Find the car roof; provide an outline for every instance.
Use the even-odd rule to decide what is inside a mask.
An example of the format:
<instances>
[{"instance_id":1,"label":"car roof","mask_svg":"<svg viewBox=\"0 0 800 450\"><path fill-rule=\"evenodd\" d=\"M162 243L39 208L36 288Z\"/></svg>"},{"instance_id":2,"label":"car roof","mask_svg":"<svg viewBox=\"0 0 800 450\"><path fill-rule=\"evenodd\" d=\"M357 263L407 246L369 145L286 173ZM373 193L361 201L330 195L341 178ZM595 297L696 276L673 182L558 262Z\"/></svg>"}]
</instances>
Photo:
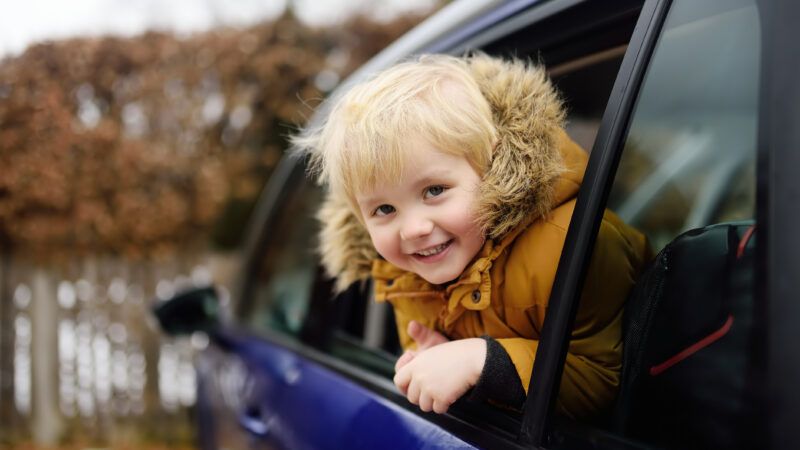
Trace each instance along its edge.
<instances>
[{"instance_id":1,"label":"car roof","mask_svg":"<svg viewBox=\"0 0 800 450\"><path fill-rule=\"evenodd\" d=\"M345 80L339 89L346 89L351 84L391 65L430 46L444 36L460 29L467 27L478 19L489 15L501 5L507 2L500 0L459 0L449 4L402 36L364 64Z\"/></svg>"},{"instance_id":2,"label":"car roof","mask_svg":"<svg viewBox=\"0 0 800 450\"><path fill-rule=\"evenodd\" d=\"M457 0L447 5L395 41L361 66L349 76L334 90L329 98L334 98L348 91L351 86L368 77L410 56L428 51L432 52L446 50L440 46L444 38L455 38L451 41L456 43L469 37L480 31L516 14L541 1L539 0ZM320 121L326 116L330 101L325 101L318 109L312 118L312 123Z\"/></svg>"}]
</instances>

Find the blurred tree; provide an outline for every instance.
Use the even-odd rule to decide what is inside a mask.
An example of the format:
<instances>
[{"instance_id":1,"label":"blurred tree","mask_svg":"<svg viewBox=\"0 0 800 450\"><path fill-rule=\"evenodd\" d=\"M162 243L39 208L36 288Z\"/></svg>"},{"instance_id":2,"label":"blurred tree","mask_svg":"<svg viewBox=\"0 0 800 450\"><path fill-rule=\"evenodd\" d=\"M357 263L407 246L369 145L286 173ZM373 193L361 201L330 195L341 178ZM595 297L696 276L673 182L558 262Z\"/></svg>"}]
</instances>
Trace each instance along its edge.
<instances>
[{"instance_id":1,"label":"blurred tree","mask_svg":"<svg viewBox=\"0 0 800 450\"><path fill-rule=\"evenodd\" d=\"M0 63L0 208L0 243L24 248L42 259L51 260L78 253L120 253L134 257L154 256L200 241L217 224L215 237L220 245L235 245L248 210L285 146L287 134L312 111L305 103L317 101L342 77L420 19L406 16L384 25L358 16L338 28L311 29L298 22L290 11L275 21L242 30L220 29L182 41L168 35L153 32L134 39L107 38L70 40L33 46L21 56Z\"/></svg>"},{"instance_id":2,"label":"blurred tree","mask_svg":"<svg viewBox=\"0 0 800 450\"><path fill-rule=\"evenodd\" d=\"M348 73L420 20L421 16L401 17L389 23L376 23L360 16L336 27L315 29L300 24L289 8L281 18L244 29L219 29L182 40L164 33L149 33L130 39L115 38L75 39L34 45L20 56L0 61L0 428L13 423L11 352L13 311L9 275L12 254L47 264L74 262L79 256L118 255L133 259L157 258L207 243L209 236L217 246L232 248L238 244L248 215L265 181L284 150L288 134L312 112L312 107ZM37 362L36 383L52 384L55 371L41 377L46 367ZM55 282L42 278L43 296L51 301ZM41 334L33 339L49 348Z\"/></svg>"}]
</instances>

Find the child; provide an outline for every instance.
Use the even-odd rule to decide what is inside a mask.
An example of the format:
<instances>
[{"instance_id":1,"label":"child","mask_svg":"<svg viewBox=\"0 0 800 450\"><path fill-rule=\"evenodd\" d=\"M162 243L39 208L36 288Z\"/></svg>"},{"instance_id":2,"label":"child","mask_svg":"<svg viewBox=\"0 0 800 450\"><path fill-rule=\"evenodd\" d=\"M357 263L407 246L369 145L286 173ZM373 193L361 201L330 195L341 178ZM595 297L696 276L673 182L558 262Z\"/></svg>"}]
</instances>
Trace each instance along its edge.
<instances>
[{"instance_id":1,"label":"child","mask_svg":"<svg viewBox=\"0 0 800 450\"><path fill-rule=\"evenodd\" d=\"M462 395L519 409L524 402L552 284L588 156L562 130L564 111L543 70L520 61L504 61L483 55L460 58L430 54L392 67L335 99L325 123L295 139L296 146L310 154L312 166L328 189L326 201L320 213L322 262L341 290L358 280L373 277L376 301L387 301L394 307L403 354L396 363L395 385L422 410L443 413ZM612 403L618 385L621 362L621 322L624 301L649 251L644 237L607 211L602 222L566 360L557 409L569 417L583 417L601 411Z\"/></svg>"}]
</instances>

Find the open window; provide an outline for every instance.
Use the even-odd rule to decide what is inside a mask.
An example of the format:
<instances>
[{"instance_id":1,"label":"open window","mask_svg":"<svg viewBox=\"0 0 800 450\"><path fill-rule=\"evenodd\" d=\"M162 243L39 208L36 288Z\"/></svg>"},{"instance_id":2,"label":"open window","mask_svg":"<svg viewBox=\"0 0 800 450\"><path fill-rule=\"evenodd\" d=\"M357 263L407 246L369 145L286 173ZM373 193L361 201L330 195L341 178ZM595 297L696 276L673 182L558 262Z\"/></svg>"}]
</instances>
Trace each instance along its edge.
<instances>
[{"instance_id":1,"label":"open window","mask_svg":"<svg viewBox=\"0 0 800 450\"><path fill-rule=\"evenodd\" d=\"M302 346L320 350L340 363L336 368L351 367L358 370L346 373L364 383L359 373L363 370L391 382L394 360L399 350L391 312L385 305L377 305L369 299L369 285L355 285L335 299L330 296L331 285L316 264L316 222L314 218L323 194L307 180L302 180L302 167L294 167L292 186L286 189L269 224L269 231L258 250L253 272L237 313L241 321L251 330L280 335ZM469 49L479 49L493 55L528 58L546 65L555 84L563 96L568 113L567 132L587 150L591 149L598 132L603 111L608 100L641 8L642 1L626 1L609 8L590 1L581 3L559 2L533 7L524 16L501 21L459 43L428 50L461 53ZM475 433L490 427L509 440L515 440L521 426L520 415L503 410L490 411L490 407L471 409L463 404L452 409L454 415L477 425Z\"/></svg>"}]
</instances>

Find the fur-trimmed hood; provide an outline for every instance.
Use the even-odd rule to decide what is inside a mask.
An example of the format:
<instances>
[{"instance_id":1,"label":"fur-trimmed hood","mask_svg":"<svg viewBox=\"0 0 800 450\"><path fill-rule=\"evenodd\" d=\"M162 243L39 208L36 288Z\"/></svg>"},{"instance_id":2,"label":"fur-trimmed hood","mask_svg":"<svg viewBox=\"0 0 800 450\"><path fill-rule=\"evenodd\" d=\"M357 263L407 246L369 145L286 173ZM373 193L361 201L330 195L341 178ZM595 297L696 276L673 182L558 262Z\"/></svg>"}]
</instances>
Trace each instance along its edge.
<instances>
[{"instance_id":1,"label":"fur-trimmed hood","mask_svg":"<svg viewBox=\"0 0 800 450\"><path fill-rule=\"evenodd\" d=\"M499 137L492 155L492 161L482 180L476 206L478 220L488 239L499 241L512 230L547 215L551 208L573 197L580 186L586 162L586 153L566 136L562 128L565 115L559 98L542 68L518 60L506 61L484 55L476 55L467 59L469 69L491 107ZM318 215L322 227L320 235L320 251L324 267L329 275L337 278L336 288L341 291L354 282L369 277L373 260L379 258L364 227L353 212L347 199L329 192Z\"/></svg>"}]
</instances>

